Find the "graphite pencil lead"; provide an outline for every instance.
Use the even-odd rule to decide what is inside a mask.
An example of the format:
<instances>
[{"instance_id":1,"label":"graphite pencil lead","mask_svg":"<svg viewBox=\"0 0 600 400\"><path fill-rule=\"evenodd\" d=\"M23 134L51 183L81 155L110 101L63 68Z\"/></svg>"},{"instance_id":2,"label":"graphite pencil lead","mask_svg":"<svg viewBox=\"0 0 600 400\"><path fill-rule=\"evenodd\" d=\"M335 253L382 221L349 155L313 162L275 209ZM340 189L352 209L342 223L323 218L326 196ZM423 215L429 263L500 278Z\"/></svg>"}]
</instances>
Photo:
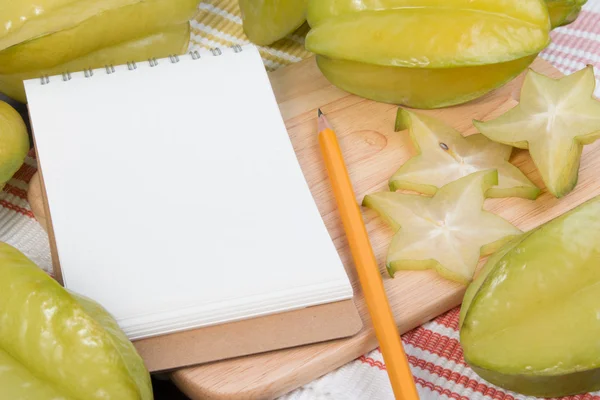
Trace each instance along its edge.
<instances>
[{"instance_id":1,"label":"graphite pencil lead","mask_svg":"<svg viewBox=\"0 0 600 400\"><path fill-rule=\"evenodd\" d=\"M325 115L319 110L320 113L317 121L318 123L318 128L319 132L320 132L326 129L332 129Z\"/></svg>"}]
</instances>

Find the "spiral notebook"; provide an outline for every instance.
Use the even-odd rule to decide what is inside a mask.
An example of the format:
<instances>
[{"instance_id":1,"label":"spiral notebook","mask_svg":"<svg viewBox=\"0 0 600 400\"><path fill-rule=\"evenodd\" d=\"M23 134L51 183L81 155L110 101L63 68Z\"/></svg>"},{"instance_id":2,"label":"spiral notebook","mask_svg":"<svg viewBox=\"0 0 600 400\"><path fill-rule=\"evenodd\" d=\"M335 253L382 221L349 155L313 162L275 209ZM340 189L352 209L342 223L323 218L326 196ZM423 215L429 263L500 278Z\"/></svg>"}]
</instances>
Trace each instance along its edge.
<instances>
[{"instance_id":1,"label":"spiral notebook","mask_svg":"<svg viewBox=\"0 0 600 400\"><path fill-rule=\"evenodd\" d=\"M353 335L362 325L352 302L352 286L324 224L295 155L259 53L254 46L234 47L190 54L77 72L26 81L25 85L38 159L45 189L55 270L67 288L96 300L112 314L129 338L133 340L151 370L159 370Z\"/></svg>"}]
</instances>

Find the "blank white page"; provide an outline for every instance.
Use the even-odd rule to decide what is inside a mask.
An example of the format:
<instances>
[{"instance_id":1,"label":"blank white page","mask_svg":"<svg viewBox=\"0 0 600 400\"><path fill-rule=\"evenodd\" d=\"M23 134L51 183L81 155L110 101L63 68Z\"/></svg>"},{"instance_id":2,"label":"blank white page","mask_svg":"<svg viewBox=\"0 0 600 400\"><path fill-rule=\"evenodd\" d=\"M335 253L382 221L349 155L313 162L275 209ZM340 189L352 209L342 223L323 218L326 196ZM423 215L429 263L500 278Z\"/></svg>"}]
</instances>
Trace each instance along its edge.
<instances>
[{"instance_id":1,"label":"blank white page","mask_svg":"<svg viewBox=\"0 0 600 400\"><path fill-rule=\"evenodd\" d=\"M139 62L135 71L119 65L111 75L103 69L95 70L92 78L86 78L82 72L72 73L69 82L54 76L43 86L39 80L26 80L25 84L40 166L43 174L65 287L98 301L112 313L130 338L134 339L352 298L352 287L317 209L295 155L259 53L254 46L245 46L239 54L227 48L220 57L205 52L198 61L183 55L177 64L162 58L155 67Z\"/></svg>"}]
</instances>

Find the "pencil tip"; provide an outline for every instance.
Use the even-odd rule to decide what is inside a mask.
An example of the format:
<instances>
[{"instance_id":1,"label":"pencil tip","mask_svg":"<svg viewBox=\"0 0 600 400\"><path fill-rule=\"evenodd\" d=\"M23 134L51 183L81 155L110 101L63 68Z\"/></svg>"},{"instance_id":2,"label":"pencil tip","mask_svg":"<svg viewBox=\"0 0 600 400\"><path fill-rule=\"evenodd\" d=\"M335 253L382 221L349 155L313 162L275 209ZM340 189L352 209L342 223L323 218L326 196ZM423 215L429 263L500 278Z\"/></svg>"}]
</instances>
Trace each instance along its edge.
<instances>
[{"instance_id":1,"label":"pencil tip","mask_svg":"<svg viewBox=\"0 0 600 400\"><path fill-rule=\"evenodd\" d=\"M318 120L317 118L319 132L320 132L326 129L331 129L326 117L323 113L319 107L318 112Z\"/></svg>"}]
</instances>

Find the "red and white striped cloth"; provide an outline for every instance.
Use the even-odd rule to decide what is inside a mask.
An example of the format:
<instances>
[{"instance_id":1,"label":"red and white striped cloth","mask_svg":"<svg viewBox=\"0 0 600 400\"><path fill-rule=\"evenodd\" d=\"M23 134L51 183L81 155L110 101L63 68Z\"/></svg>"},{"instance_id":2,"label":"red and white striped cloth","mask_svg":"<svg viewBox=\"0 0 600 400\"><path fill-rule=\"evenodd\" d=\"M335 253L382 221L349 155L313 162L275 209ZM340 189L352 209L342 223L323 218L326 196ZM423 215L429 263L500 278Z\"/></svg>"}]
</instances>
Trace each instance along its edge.
<instances>
[{"instance_id":1,"label":"red and white striped cloth","mask_svg":"<svg viewBox=\"0 0 600 400\"><path fill-rule=\"evenodd\" d=\"M529 400L534 399L505 391L480 379L464 362L457 329L459 312L457 308L404 335L403 341L420 395L422 399L487 400ZM48 238L35 219L26 200L26 192L29 181L36 170L35 154L31 152L20 171L9 182L0 194L0 239L18 248L38 265L51 274L52 270ZM281 398L280 400L382 400L393 399L382 356L378 349ZM555 30L552 35L553 42L541 55L567 75L589 64L595 65L600 73L600 0L589 0L579 19L571 25ZM571 400L600 400L600 392L564 398ZM600 96L600 83L595 93Z\"/></svg>"}]
</instances>

